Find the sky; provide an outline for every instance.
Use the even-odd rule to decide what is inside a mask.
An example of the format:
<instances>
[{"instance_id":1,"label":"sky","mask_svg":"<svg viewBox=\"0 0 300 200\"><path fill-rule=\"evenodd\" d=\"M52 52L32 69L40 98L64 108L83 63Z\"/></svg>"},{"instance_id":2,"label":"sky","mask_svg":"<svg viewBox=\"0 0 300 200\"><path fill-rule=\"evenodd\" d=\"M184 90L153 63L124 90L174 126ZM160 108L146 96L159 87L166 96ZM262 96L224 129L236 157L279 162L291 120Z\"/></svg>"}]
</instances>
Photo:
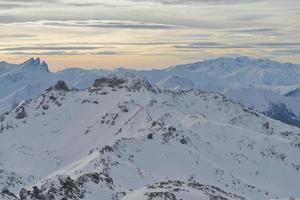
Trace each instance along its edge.
<instances>
[{"instance_id":1,"label":"sky","mask_svg":"<svg viewBox=\"0 0 300 200\"><path fill-rule=\"evenodd\" d=\"M284 62L300 63L300 0L294 0L84 0L0 0L0 60L16 63L22 62L30 57L39 57L47 62L52 71L57 71L68 67L97 68L113 68L118 67L141 68L159 68L223 56L235 57L239 55L272 59Z\"/></svg>"}]
</instances>

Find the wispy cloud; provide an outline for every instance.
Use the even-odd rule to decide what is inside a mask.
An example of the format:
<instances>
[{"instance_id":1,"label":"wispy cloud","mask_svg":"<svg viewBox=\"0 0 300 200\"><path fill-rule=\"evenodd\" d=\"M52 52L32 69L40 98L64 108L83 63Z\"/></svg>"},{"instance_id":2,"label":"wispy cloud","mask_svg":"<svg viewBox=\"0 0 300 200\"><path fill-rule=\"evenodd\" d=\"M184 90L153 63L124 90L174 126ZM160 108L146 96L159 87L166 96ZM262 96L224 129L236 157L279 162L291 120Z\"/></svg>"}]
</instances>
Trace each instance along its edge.
<instances>
[{"instance_id":1,"label":"wispy cloud","mask_svg":"<svg viewBox=\"0 0 300 200\"><path fill-rule=\"evenodd\" d=\"M299 46L300 48L300 42L264 42L260 43L252 43L252 45L264 47L268 47L279 48L286 47Z\"/></svg>"},{"instance_id":2,"label":"wispy cloud","mask_svg":"<svg viewBox=\"0 0 300 200\"><path fill-rule=\"evenodd\" d=\"M67 27L65 26L72 27L84 27L105 28L117 28L136 29L170 29L175 28L178 26L167 24L163 24L151 23L134 21L130 21L112 20L89 20L85 21L81 20L76 20L78 21L42 21L36 22L42 25L51 26L60 26Z\"/></svg>"},{"instance_id":3,"label":"wispy cloud","mask_svg":"<svg viewBox=\"0 0 300 200\"><path fill-rule=\"evenodd\" d=\"M126 55L140 55L143 53L139 52L135 52L131 51L132 52L124 51L99 51L95 53L94 54L94 55L105 56L111 56Z\"/></svg>"},{"instance_id":4,"label":"wispy cloud","mask_svg":"<svg viewBox=\"0 0 300 200\"><path fill-rule=\"evenodd\" d=\"M180 28L179 26L170 24L166 24L152 23L135 21L111 20L68 20L54 21L50 20L28 21L18 22L18 18L11 18L8 16L3 16L3 19L1 15L0 17L0 23L1 25L1 22L7 23L5 22L10 22L10 24L26 26L35 26L62 27L80 27L85 28L83 27L98 28L105 28L126 29L171 29Z\"/></svg>"},{"instance_id":5,"label":"wispy cloud","mask_svg":"<svg viewBox=\"0 0 300 200\"><path fill-rule=\"evenodd\" d=\"M276 36L282 35L281 30L279 28L275 28L259 27L257 28L244 28L228 29L223 31L225 32L232 33L245 34L249 34L266 35L278 35Z\"/></svg>"},{"instance_id":6,"label":"wispy cloud","mask_svg":"<svg viewBox=\"0 0 300 200\"><path fill-rule=\"evenodd\" d=\"M159 3L168 5L173 4L188 4L203 3L220 4L231 4L246 3L250 3L262 1L264 0L133 0L131 1L140 2L148 2Z\"/></svg>"},{"instance_id":7,"label":"wispy cloud","mask_svg":"<svg viewBox=\"0 0 300 200\"><path fill-rule=\"evenodd\" d=\"M37 50L41 51L39 50L93 50L101 48L102 47L92 46L27 46L25 47L20 47L4 48L0 49L0 51L23 51L27 50L28 51Z\"/></svg>"},{"instance_id":8,"label":"wispy cloud","mask_svg":"<svg viewBox=\"0 0 300 200\"><path fill-rule=\"evenodd\" d=\"M300 49L283 49L279 50L276 50L272 51L272 54L276 56L289 56L300 55Z\"/></svg>"},{"instance_id":9,"label":"wispy cloud","mask_svg":"<svg viewBox=\"0 0 300 200\"><path fill-rule=\"evenodd\" d=\"M215 48L222 49L240 49L249 48L253 48L252 46L248 45L242 45L244 44L238 45L229 45L224 43L208 42L196 42L198 43L194 43L185 45L177 45L173 46L174 48L179 49L217 49Z\"/></svg>"},{"instance_id":10,"label":"wispy cloud","mask_svg":"<svg viewBox=\"0 0 300 200\"><path fill-rule=\"evenodd\" d=\"M1 34L0 32L0 38L29 38L36 37L34 35L30 34Z\"/></svg>"},{"instance_id":11,"label":"wispy cloud","mask_svg":"<svg viewBox=\"0 0 300 200\"><path fill-rule=\"evenodd\" d=\"M39 56L46 55L44 56L55 55L78 55L83 54L75 51L70 52L64 51L52 51L36 52L20 51L14 51L9 53L11 55L20 55L35 56Z\"/></svg>"},{"instance_id":12,"label":"wispy cloud","mask_svg":"<svg viewBox=\"0 0 300 200\"><path fill-rule=\"evenodd\" d=\"M222 43L210 42L195 42L197 43L193 43L185 45L177 45L173 46L174 48L181 49L208 49L212 48L217 49L215 48L222 49L250 49L269 48L279 48L286 47L299 46L300 48L300 43L295 42L295 43L289 42L291 43L282 43L278 42L272 43L271 42L267 43L250 43L230 44Z\"/></svg>"}]
</instances>

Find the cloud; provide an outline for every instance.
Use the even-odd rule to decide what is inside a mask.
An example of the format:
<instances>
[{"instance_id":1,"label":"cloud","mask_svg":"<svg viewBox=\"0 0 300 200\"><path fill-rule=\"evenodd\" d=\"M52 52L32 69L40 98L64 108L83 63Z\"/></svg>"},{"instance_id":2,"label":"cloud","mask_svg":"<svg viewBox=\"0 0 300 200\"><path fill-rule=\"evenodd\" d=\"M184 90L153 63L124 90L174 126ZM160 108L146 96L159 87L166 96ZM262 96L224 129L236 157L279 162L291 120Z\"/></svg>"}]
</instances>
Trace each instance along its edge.
<instances>
[{"instance_id":1,"label":"cloud","mask_svg":"<svg viewBox=\"0 0 300 200\"><path fill-rule=\"evenodd\" d=\"M223 31L226 32L231 33L250 34L267 35L282 35L282 33L280 33L280 29L278 28L261 28L257 27L259 28L245 28L229 29Z\"/></svg>"},{"instance_id":2,"label":"cloud","mask_svg":"<svg viewBox=\"0 0 300 200\"><path fill-rule=\"evenodd\" d=\"M106 51L99 51L101 52L96 52L95 55L111 56L118 55L124 55L124 53L122 52Z\"/></svg>"},{"instance_id":3,"label":"cloud","mask_svg":"<svg viewBox=\"0 0 300 200\"><path fill-rule=\"evenodd\" d=\"M58 50L58 51L62 50L66 51L67 50L93 50L101 48L102 47L92 46L39 46L27 46L25 47L20 47L4 48L0 49L0 51L26 51L39 50L37 51L46 50Z\"/></svg>"},{"instance_id":4,"label":"cloud","mask_svg":"<svg viewBox=\"0 0 300 200\"><path fill-rule=\"evenodd\" d=\"M184 45L177 45L173 46L174 48L179 49L209 49L211 48L216 49L214 48L223 49L236 49L251 48L255 48L249 45L228 45L224 43L208 42L197 42L195 43Z\"/></svg>"},{"instance_id":5,"label":"cloud","mask_svg":"<svg viewBox=\"0 0 300 200\"><path fill-rule=\"evenodd\" d=\"M289 42L291 43L279 43L281 42L273 43L250 43L230 44L223 43L209 42L195 42L197 43L193 43L185 45L177 45L173 46L174 48L179 49L224 49L251 49L270 48L278 48L287 47L300 46L300 43L295 42L295 43Z\"/></svg>"},{"instance_id":6,"label":"cloud","mask_svg":"<svg viewBox=\"0 0 300 200\"><path fill-rule=\"evenodd\" d=\"M279 50L276 50L272 51L272 54L276 56L291 56L300 55L300 49L283 49Z\"/></svg>"},{"instance_id":7,"label":"cloud","mask_svg":"<svg viewBox=\"0 0 300 200\"><path fill-rule=\"evenodd\" d=\"M0 3L10 3L21 4L25 4L40 3L59 3L62 1L56 0L0 0Z\"/></svg>"},{"instance_id":8,"label":"cloud","mask_svg":"<svg viewBox=\"0 0 300 200\"><path fill-rule=\"evenodd\" d=\"M81 55L83 54L75 51L70 52L62 51L51 51L37 52L33 52L21 51L17 51L15 52L11 52L8 54L13 55L23 55L32 56L49 55Z\"/></svg>"},{"instance_id":9,"label":"cloud","mask_svg":"<svg viewBox=\"0 0 300 200\"><path fill-rule=\"evenodd\" d=\"M29 34L0 34L0 38L31 38L36 36Z\"/></svg>"},{"instance_id":10,"label":"cloud","mask_svg":"<svg viewBox=\"0 0 300 200\"><path fill-rule=\"evenodd\" d=\"M181 5L186 4L197 4L201 3L218 4L226 4L224 5L231 4L238 4L251 3L255 2L268 1L266 0L132 0L130 1L139 2L147 2L158 3L168 5L172 4L176 5L177 4Z\"/></svg>"},{"instance_id":11,"label":"cloud","mask_svg":"<svg viewBox=\"0 0 300 200\"><path fill-rule=\"evenodd\" d=\"M141 53L139 52L131 52L133 51L129 52L115 51L100 51L95 53L94 54L94 55L105 56L111 56L126 55L141 55Z\"/></svg>"},{"instance_id":12,"label":"cloud","mask_svg":"<svg viewBox=\"0 0 300 200\"><path fill-rule=\"evenodd\" d=\"M136 21L110 20L60 20L55 21L49 20L29 21L25 19L21 19L14 17L4 16L0 16L0 24L3 23L9 23L13 25L37 26L62 27L83 27L102 28L106 28L129 29L171 29L180 28L180 27L176 25L166 24L152 23Z\"/></svg>"},{"instance_id":13,"label":"cloud","mask_svg":"<svg viewBox=\"0 0 300 200\"><path fill-rule=\"evenodd\" d=\"M0 0L0 10L14 9L19 8L29 8L33 7L38 4L43 4L47 3L47 4L51 3L51 4L55 3L59 3L59 1L55 0Z\"/></svg>"},{"instance_id":14,"label":"cloud","mask_svg":"<svg viewBox=\"0 0 300 200\"><path fill-rule=\"evenodd\" d=\"M0 24L3 23L12 23L20 21L25 21L27 20L22 20L18 17L11 15L0 15Z\"/></svg>"},{"instance_id":15,"label":"cloud","mask_svg":"<svg viewBox=\"0 0 300 200\"><path fill-rule=\"evenodd\" d=\"M105 28L116 28L135 29L170 29L178 27L174 25L164 24L151 23L143 22L131 21L111 20L75 20L71 21L42 21L36 22L42 25L51 26L75 27L84 27Z\"/></svg>"},{"instance_id":16,"label":"cloud","mask_svg":"<svg viewBox=\"0 0 300 200\"><path fill-rule=\"evenodd\" d=\"M264 43L252 43L252 45L264 47L279 48L285 47L300 46L300 43L298 42L266 42Z\"/></svg>"},{"instance_id":17,"label":"cloud","mask_svg":"<svg viewBox=\"0 0 300 200\"><path fill-rule=\"evenodd\" d=\"M0 1L0 10L5 10L18 8L23 7L21 8L28 7L28 5L21 4L9 3L1 3Z\"/></svg>"}]
</instances>

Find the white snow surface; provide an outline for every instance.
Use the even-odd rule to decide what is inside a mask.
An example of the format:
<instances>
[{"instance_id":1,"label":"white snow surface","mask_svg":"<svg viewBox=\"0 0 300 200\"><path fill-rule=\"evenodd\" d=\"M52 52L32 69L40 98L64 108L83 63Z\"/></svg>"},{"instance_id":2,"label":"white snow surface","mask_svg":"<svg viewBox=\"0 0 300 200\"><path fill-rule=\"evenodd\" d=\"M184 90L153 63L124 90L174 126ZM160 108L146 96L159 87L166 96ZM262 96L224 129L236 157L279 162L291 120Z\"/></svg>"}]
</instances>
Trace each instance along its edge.
<instances>
[{"instance_id":1,"label":"white snow surface","mask_svg":"<svg viewBox=\"0 0 300 200\"><path fill-rule=\"evenodd\" d=\"M45 196L60 187L64 190L74 182L80 192L74 189L66 193L70 199L80 198L90 200L99 200L120 199L124 200L147 199L166 199L164 195L174 195L177 199L202 200L210 199L215 194L227 199L248 199L259 200L300 196L300 129L271 119L230 100L220 94L198 90L172 92L150 85L147 81L137 78L119 79L123 82L114 86L104 85L100 87L81 90L60 91L52 88L44 92L38 97L23 102L0 118L0 193L1 200L13 199L13 197L3 193L3 189L7 189L18 197L21 187L31 191L32 186L37 186ZM64 195L57 192L55 199L62 199Z\"/></svg>"}]
</instances>

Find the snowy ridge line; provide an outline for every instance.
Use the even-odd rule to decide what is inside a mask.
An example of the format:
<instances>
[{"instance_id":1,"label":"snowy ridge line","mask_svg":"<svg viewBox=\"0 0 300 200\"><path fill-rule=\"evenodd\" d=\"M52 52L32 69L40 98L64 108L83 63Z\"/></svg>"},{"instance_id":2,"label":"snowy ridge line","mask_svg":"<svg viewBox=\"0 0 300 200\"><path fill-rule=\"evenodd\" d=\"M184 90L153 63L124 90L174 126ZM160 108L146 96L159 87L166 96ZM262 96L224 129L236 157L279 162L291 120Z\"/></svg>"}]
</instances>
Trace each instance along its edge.
<instances>
[{"instance_id":1,"label":"snowy ridge line","mask_svg":"<svg viewBox=\"0 0 300 200\"><path fill-rule=\"evenodd\" d=\"M53 85L59 80L63 80L72 88L86 89L92 85L95 79L103 76L116 75L126 77L141 77L162 88L178 91L179 90L188 90L192 88L197 88L208 91L219 92L231 99L272 118L294 126L300 127L300 108L299 103L300 99L300 91L299 87L300 83L300 69L299 65L288 63L280 63L275 61L264 59L255 59L243 56L241 57L232 58L222 57L189 64L173 66L165 69L153 70L136 70L120 68L112 70L87 70L76 68L72 68L54 73L50 72L46 63L41 61L39 58L35 59L32 58L25 62L18 65L1 62L0 67L0 113L6 112L18 105L20 101L38 96L43 91L51 85Z\"/></svg>"},{"instance_id":2,"label":"snowy ridge line","mask_svg":"<svg viewBox=\"0 0 300 200\"><path fill-rule=\"evenodd\" d=\"M300 164L299 156L300 148L300 130L267 117L233 101L221 94L194 89L189 91L171 91L159 88L142 79L134 77L129 78L110 76L97 79L91 88L84 90L71 89L64 81L59 81L36 98L24 102L9 112L1 116L0 125L0 168L0 197L5 200L12 199L46 200L63 199L84 199L88 200L99 199L107 200L146 199L162 199L166 198L199 200L206 199L252 199L259 200L299 196ZM121 128L122 134L114 134Z\"/></svg>"}]
</instances>

